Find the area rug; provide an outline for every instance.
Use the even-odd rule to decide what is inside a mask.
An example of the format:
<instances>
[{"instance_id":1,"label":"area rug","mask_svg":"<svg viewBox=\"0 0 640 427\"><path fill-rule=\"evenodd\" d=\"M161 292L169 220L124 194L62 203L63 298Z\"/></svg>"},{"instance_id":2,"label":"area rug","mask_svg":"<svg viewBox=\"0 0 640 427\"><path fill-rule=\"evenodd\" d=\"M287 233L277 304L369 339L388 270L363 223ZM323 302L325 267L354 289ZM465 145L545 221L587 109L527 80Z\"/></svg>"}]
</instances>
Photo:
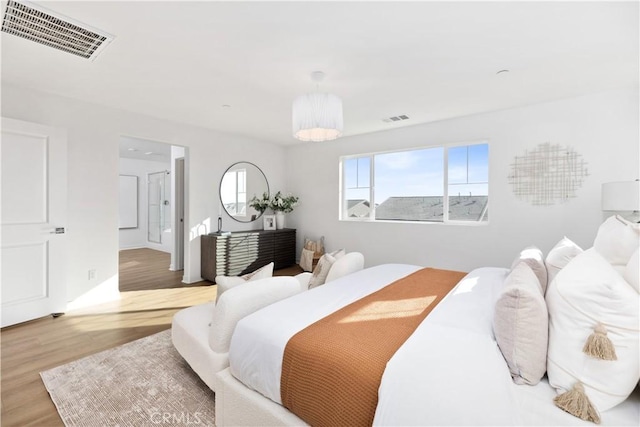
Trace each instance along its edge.
<instances>
[{"instance_id":1,"label":"area rug","mask_svg":"<svg viewBox=\"0 0 640 427\"><path fill-rule=\"evenodd\" d=\"M169 425L214 426L214 394L197 376L184 361L172 345L170 329L112 349L104 351L41 373L42 379L63 421L66 426L146 426Z\"/></svg>"}]
</instances>

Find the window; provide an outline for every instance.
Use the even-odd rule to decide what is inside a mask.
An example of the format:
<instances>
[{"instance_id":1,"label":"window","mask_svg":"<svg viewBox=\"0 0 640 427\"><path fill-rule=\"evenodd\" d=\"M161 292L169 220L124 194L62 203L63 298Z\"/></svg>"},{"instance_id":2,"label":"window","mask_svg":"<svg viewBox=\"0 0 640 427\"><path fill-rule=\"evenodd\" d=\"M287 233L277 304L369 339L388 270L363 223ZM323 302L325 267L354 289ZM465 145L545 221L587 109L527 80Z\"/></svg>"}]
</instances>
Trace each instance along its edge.
<instances>
[{"instance_id":1,"label":"window","mask_svg":"<svg viewBox=\"0 0 640 427\"><path fill-rule=\"evenodd\" d=\"M239 169L226 172L221 183L221 198L223 201L225 209L230 215L235 216L242 217L246 216L246 206L247 202L246 187L246 169Z\"/></svg>"},{"instance_id":2,"label":"window","mask_svg":"<svg viewBox=\"0 0 640 427\"><path fill-rule=\"evenodd\" d=\"M371 160L368 156L367 157L351 158L344 160L344 171L346 203L349 218L368 218L369 216L372 197L371 196Z\"/></svg>"},{"instance_id":3,"label":"window","mask_svg":"<svg viewBox=\"0 0 640 427\"><path fill-rule=\"evenodd\" d=\"M488 221L488 144L473 145L452 147L448 148L448 184L449 220L470 221Z\"/></svg>"},{"instance_id":4,"label":"window","mask_svg":"<svg viewBox=\"0 0 640 427\"><path fill-rule=\"evenodd\" d=\"M341 184L341 220L376 220L426 222L475 222L486 223L488 219L488 143L432 147L420 149L352 156L341 158L342 175Z\"/></svg>"}]
</instances>

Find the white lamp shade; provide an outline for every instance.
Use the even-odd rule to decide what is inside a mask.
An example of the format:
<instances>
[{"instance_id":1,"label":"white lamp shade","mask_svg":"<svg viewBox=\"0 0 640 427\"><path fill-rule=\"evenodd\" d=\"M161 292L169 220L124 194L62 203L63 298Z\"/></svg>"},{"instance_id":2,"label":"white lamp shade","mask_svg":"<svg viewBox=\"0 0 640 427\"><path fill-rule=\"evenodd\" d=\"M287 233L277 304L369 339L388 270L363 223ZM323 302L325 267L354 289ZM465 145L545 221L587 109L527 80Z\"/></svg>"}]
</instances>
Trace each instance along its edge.
<instances>
[{"instance_id":1,"label":"white lamp shade","mask_svg":"<svg viewBox=\"0 0 640 427\"><path fill-rule=\"evenodd\" d=\"M636 211L640 210L640 185L639 181L626 181L624 182L612 182L602 184L602 211Z\"/></svg>"},{"instance_id":2,"label":"white lamp shade","mask_svg":"<svg viewBox=\"0 0 640 427\"><path fill-rule=\"evenodd\" d=\"M294 100L292 114L293 132L293 136L298 139L304 141L312 141L316 142L332 140L342 136L343 126L343 117L342 102L340 98L332 94L322 93L309 93L298 97Z\"/></svg>"}]
</instances>

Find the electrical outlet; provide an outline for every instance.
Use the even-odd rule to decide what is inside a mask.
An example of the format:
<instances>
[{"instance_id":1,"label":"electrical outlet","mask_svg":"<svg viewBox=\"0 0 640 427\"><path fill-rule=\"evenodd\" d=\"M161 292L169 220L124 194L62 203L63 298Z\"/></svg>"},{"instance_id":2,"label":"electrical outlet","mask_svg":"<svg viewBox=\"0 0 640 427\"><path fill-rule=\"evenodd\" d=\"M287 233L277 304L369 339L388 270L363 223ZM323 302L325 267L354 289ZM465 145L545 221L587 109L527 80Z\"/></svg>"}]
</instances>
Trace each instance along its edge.
<instances>
[{"instance_id":1,"label":"electrical outlet","mask_svg":"<svg viewBox=\"0 0 640 427\"><path fill-rule=\"evenodd\" d=\"M88 272L88 278L91 282L91 280L96 280L97 278L97 274L96 269L90 269Z\"/></svg>"}]
</instances>

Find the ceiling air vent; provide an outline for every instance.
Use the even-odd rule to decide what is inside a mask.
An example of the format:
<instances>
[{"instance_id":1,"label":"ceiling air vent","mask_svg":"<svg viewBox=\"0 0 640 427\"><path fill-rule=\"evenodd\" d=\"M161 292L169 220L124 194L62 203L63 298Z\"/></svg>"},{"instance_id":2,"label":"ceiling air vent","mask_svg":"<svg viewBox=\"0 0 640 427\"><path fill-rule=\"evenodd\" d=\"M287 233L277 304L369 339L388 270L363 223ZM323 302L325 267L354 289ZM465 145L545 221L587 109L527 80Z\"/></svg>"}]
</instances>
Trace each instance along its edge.
<instances>
[{"instance_id":1,"label":"ceiling air vent","mask_svg":"<svg viewBox=\"0 0 640 427\"><path fill-rule=\"evenodd\" d=\"M94 59L97 55L114 37L81 23L72 21L65 17L56 17L50 11L27 2L19 2L8 0L2 24L2 32L14 35L39 43L88 59Z\"/></svg>"},{"instance_id":2,"label":"ceiling air vent","mask_svg":"<svg viewBox=\"0 0 640 427\"><path fill-rule=\"evenodd\" d=\"M387 118L382 119L382 121L387 123L400 121L404 120L408 120L410 118L406 115L398 115L400 116L395 116Z\"/></svg>"}]
</instances>

